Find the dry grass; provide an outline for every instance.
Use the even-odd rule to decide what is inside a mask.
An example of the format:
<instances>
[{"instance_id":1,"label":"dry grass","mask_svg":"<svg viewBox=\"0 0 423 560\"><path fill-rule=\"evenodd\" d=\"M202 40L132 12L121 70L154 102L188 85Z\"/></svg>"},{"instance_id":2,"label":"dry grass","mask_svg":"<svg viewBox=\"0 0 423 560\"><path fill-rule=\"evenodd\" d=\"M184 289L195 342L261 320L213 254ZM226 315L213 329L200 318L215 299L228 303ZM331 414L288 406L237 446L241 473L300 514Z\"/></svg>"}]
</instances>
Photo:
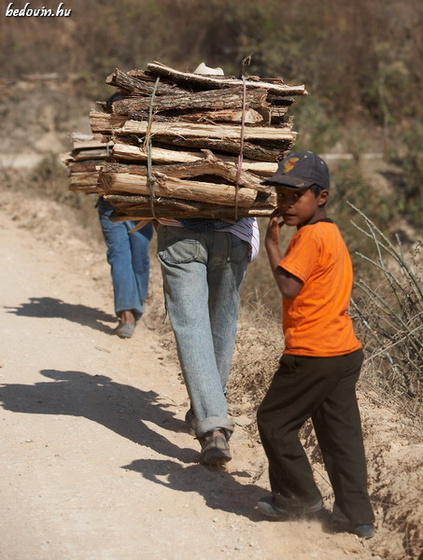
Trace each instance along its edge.
<instances>
[{"instance_id":1,"label":"dry grass","mask_svg":"<svg viewBox=\"0 0 423 560\"><path fill-rule=\"evenodd\" d=\"M355 227L366 237L372 240L376 249L374 258L361 253L357 253L367 264L372 273L372 282L363 276L357 280L358 295L352 302L360 322L360 336L364 343L367 356L367 365L372 364L371 373L366 376L378 389L382 390L397 401L403 402L409 413L422 418L421 404L423 400L423 301L422 278L423 268L421 260L422 248L421 241L416 242L409 252L405 254L399 238L395 246L388 238L360 209L354 208L361 223L354 223Z\"/></svg>"},{"instance_id":2,"label":"dry grass","mask_svg":"<svg viewBox=\"0 0 423 560\"><path fill-rule=\"evenodd\" d=\"M361 255L364 261L362 270L369 272L367 277L362 275L357 284L361 292L353 301L352 310L356 315L356 329L364 346L365 358L362 374L362 386L379 393L383 399L421 423L423 419L421 405L423 397L422 377L423 365L423 313L421 243L417 242L409 253L405 255L400 244L396 247L387 238L363 213L355 209L367 229L356 225L363 237L363 245L367 246L368 237L376 246L376 259ZM248 287L243 293L243 311L241 316L229 394L235 410L239 408L242 413L255 411L277 367L277 362L283 347L283 337L281 331L280 316L275 310L280 304L280 297L271 277L264 249L257 262L252 264L246 278Z\"/></svg>"},{"instance_id":3,"label":"dry grass","mask_svg":"<svg viewBox=\"0 0 423 560\"><path fill-rule=\"evenodd\" d=\"M277 368L278 362L283 346L283 339L280 324L270 316L266 308L257 304L251 304L243 308L240 319L233 365L228 390L232 411L239 414L254 414L257 407L266 392L272 377Z\"/></svg>"}]
</instances>

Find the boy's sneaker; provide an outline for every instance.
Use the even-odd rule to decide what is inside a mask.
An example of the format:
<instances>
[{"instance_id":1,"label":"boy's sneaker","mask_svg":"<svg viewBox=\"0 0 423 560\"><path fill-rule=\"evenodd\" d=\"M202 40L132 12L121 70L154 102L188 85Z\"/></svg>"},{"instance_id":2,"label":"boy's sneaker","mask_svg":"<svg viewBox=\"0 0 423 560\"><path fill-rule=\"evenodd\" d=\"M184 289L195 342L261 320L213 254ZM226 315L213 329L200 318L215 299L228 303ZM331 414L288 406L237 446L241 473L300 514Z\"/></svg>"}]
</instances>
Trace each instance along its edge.
<instances>
[{"instance_id":1,"label":"boy's sneaker","mask_svg":"<svg viewBox=\"0 0 423 560\"><path fill-rule=\"evenodd\" d=\"M343 532L348 532L354 534L360 538L364 539L368 539L372 538L375 534L375 528L374 524L353 524L345 523L338 521L331 521L330 526L331 530L336 533Z\"/></svg>"},{"instance_id":2,"label":"boy's sneaker","mask_svg":"<svg viewBox=\"0 0 423 560\"><path fill-rule=\"evenodd\" d=\"M260 512L269 517L278 518L300 516L319 512L323 507L323 501L320 499L313 504L306 506L300 506L296 505L295 507L284 506L277 501L274 496L266 496L258 500L257 505Z\"/></svg>"},{"instance_id":3,"label":"boy's sneaker","mask_svg":"<svg viewBox=\"0 0 423 560\"><path fill-rule=\"evenodd\" d=\"M372 524L363 524L359 525L356 525L352 527L351 526L350 532L358 536L359 538L368 539L372 538L375 534L375 526Z\"/></svg>"},{"instance_id":4,"label":"boy's sneaker","mask_svg":"<svg viewBox=\"0 0 423 560\"><path fill-rule=\"evenodd\" d=\"M211 436L200 439L202 449L198 459L199 463L206 466L222 466L232 459L229 444L223 431L220 435Z\"/></svg>"}]
</instances>

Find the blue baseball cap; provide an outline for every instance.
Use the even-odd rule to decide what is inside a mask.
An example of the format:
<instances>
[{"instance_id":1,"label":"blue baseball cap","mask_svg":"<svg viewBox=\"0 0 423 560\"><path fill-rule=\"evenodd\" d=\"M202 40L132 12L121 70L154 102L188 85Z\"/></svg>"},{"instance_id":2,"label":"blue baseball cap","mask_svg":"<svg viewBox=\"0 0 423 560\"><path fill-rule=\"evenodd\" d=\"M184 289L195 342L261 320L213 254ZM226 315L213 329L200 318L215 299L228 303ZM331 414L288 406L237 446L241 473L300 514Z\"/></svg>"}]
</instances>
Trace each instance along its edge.
<instances>
[{"instance_id":1,"label":"blue baseball cap","mask_svg":"<svg viewBox=\"0 0 423 560\"><path fill-rule=\"evenodd\" d=\"M317 185L323 189L329 189L330 185L330 177L327 165L324 160L312 152L308 151L295 153L288 156L279 162L276 174L270 177L263 182L264 184L279 185L287 188L296 189L307 188L313 185Z\"/></svg>"}]
</instances>

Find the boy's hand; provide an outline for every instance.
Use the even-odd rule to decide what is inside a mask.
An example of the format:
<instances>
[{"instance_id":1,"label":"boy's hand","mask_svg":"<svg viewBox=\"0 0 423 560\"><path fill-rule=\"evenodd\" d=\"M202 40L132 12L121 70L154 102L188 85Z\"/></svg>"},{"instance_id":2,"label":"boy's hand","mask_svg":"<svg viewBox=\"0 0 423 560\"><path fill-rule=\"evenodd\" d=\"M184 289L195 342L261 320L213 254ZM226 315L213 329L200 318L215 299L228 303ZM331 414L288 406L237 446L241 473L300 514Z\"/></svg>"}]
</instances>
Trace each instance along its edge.
<instances>
[{"instance_id":1,"label":"boy's hand","mask_svg":"<svg viewBox=\"0 0 423 560\"><path fill-rule=\"evenodd\" d=\"M292 299L298 294L303 284L302 280L285 270L280 264L282 258L279 247L280 231L285 222L281 218L280 210L276 209L271 215L269 221L265 239L265 246L270 266L277 285L283 298Z\"/></svg>"},{"instance_id":2,"label":"boy's hand","mask_svg":"<svg viewBox=\"0 0 423 560\"><path fill-rule=\"evenodd\" d=\"M269 241L274 243L278 245L280 237L280 233L281 229L284 224L284 221L280 219L280 209L274 210L269 219L268 227L267 228L265 242Z\"/></svg>"}]
</instances>

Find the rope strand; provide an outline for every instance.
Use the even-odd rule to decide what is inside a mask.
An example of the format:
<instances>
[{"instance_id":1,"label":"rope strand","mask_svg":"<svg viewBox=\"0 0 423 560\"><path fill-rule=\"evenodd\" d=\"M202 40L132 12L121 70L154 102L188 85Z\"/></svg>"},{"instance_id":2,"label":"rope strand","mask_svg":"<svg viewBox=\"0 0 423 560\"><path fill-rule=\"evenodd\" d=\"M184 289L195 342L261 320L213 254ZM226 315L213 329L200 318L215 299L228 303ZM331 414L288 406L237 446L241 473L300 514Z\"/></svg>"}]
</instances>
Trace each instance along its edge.
<instances>
[{"instance_id":1,"label":"rope strand","mask_svg":"<svg viewBox=\"0 0 423 560\"><path fill-rule=\"evenodd\" d=\"M240 146L240 152L238 156L236 179L235 212L235 219L239 218L238 217L238 190L241 185L241 179L243 158L244 144L245 121L246 105L246 81L245 76L242 76L243 87L242 94L242 114L241 123Z\"/></svg>"},{"instance_id":2,"label":"rope strand","mask_svg":"<svg viewBox=\"0 0 423 560\"><path fill-rule=\"evenodd\" d=\"M149 108L149 113L148 122L144 144L144 152L147 147L147 183L149 188L150 194L150 203L152 215L153 218L156 218L155 210L154 206L155 188L156 179L152 171L152 148L151 131L153 119L153 111L154 101L156 93L160 79L160 77L157 77L153 90L151 97Z\"/></svg>"}]
</instances>

